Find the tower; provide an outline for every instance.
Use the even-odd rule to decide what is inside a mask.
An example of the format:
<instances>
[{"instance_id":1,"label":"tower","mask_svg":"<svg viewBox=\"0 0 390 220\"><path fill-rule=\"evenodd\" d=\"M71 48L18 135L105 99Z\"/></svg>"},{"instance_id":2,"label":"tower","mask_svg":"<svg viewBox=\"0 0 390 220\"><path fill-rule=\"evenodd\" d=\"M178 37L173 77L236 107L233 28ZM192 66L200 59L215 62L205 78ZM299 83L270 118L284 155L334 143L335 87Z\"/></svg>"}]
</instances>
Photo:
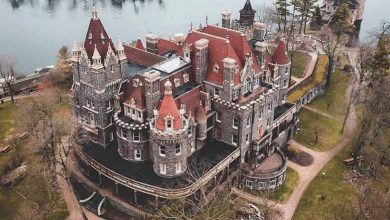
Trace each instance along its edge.
<instances>
[{"instance_id":1,"label":"tower","mask_svg":"<svg viewBox=\"0 0 390 220\"><path fill-rule=\"evenodd\" d=\"M148 118L152 118L154 109L157 105L160 98L160 72L155 70L152 70L144 74L145 78L145 94L146 104L147 116Z\"/></svg>"},{"instance_id":2,"label":"tower","mask_svg":"<svg viewBox=\"0 0 390 220\"><path fill-rule=\"evenodd\" d=\"M123 46L120 41L116 46L109 37L94 9L92 12L92 16L83 46L75 44L72 50L72 69L74 77L73 90L73 104L74 114L78 117L78 122L81 126L90 136L92 141L107 148L114 139L115 127L113 123L112 117L114 110L114 105L113 96L118 90L121 83L126 79L127 69L126 57L124 54Z\"/></svg>"},{"instance_id":3,"label":"tower","mask_svg":"<svg viewBox=\"0 0 390 220\"><path fill-rule=\"evenodd\" d=\"M265 39L266 25L260 22L255 22L253 25L253 39L259 41L263 42Z\"/></svg>"},{"instance_id":4,"label":"tower","mask_svg":"<svg viewBox=\"0 0 390 220\"><path fill-rule=\"evenodd\" d=\"M254 18L256 11L252 8L250 0L247 0L245 4L243 9L241 10L240 11L240 25L243 26L249 26L253 25L254 19Z\"/></svg>"}]
</instances>

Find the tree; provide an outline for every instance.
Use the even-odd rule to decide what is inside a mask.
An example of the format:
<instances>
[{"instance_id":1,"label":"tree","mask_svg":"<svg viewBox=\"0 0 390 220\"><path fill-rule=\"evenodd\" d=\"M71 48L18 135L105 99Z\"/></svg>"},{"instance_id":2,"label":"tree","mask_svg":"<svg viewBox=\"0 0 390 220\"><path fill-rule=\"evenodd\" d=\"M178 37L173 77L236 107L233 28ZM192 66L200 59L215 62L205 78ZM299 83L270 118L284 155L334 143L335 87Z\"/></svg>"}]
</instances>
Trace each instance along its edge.
<instances>
[{"instance_id":1,"label":"tree","mask_svg":"<svg viewBox=\"0 0 390 220\"><path fill-rule=\"evenodd\" d=\"M12 102L14 103L14 96L13 85L15 81L15 77L16 73L15 68L15 63L13 59L9 57L0 57L0 78L2 78L3 82L0 81L1 84L3 84L3 87L6 87L10 96Z\"/></svg>"},{"instance_id":2,"label":"tree","mask_svg":"<svg viewBox=\"0 0 390 220\"><path fill-rule=\"evenodd\" d=\"M323 20L322 18L321 11L318 5L316 5L314 10L310 25L311 29L315 30L319 30L320 28L323 24Z\"/></svg>"},{"instance_id":3,"label":"tree","mask_svg":"<svg viewBox=\"0 0 390 220\"><path fill-rule=\"evenodd\" d=\"M267 32L274 30L275 26L278 22L278 18L274 7L264 4L261 6L256 8L256 20L267 25ZM267 36L267 33L266 34Z\"/></svg>"},{"instance_id":4,"label":"tree","mask_svg":"<svg viewBox=\"0 0 390 220\"><path fill-rule=\"evenodd\" d=\"M297 9L300 14L300 23L299 32L301 35L302 31L302 27L303 29L303 33L306 33L306 29L307 23L310 19L312 15L314 7L314 2L315 4L316 0L300 0L298 4Z\"/></svg>"},{"instance_id":5,"label":"tree","mask_svg":"<svg viewBox=\"0 0 390 220\"><path fill-rule=\"evenodd\" d=\"M284 30L282 31L285 32L286 32L287 20L291 13L290 13L289 9L290 3L289 4L287 0L276 0L275 3L276 11L278 18L278 31ZM283 29L282 27L283 25Z\"/></svg>"},{"instance_id":6,"label":"tree","mask_svg":"<svg viewBox=\"0 0 390 220\"><path fill-rule=\"evenodd\" d=\"M299 4L299 0L291 0L291 5L293 6L293 10L291 18L292 20L291 19L290 35L294 34L294 29L295 27L294 22L295 22L294 20L296 16L296 11Z\"/></svg>"},{"instance_id":7,"label":"tree","mask_svg":"<svg viewBox=\"0 0 390 220\"><path fill-rule=\"evenodd\" d=\"M380 73L384 74L388 74L388 72L390 69L390 22L388 21L383 21L380 30L376 32L377 43L377 47L368 65L371 70L374 74Z\"/></svg>"}]
</instances>

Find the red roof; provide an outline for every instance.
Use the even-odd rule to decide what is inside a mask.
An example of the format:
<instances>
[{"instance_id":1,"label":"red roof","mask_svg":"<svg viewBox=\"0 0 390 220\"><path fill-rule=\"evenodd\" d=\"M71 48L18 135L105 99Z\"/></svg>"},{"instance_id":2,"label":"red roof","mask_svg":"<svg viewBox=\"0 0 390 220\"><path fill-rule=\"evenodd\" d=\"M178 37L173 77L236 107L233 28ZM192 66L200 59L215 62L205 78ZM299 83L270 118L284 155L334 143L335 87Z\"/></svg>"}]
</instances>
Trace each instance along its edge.
<instances>
[{"instance_id":1,"label":"red roof","mask_svg":"<svg viewBox=\"0 0 390 220\"><path fill-rule=\"evenodd\" d=\"M208 25L201 31L205 33L224 38L225 37L226 37L230 40L232 45L240 60L242 65L245 65L246 57L247 53L251 55L253 60L253 64L252 66L254 69L256 73L260 72L260 66L258 62L257 63L257 58L255 54L253 52L245 36L241 32L217 26L209 25Z\"/></svg>"},{"instance_id":2,"label":"red roof","mask_svg":"<svg viewBox=\"0 0 390 220\"><path fill-rule=\"evenodd\" d=\"M200 122L204 122L207 121L207 116L204 108L202 104L200 102L196 109L196 112L195 117L196 121Z\"/></svg>"},{"instance_id":3,"label":"red roof","mask_svg":"<svg viewBox=\"0 0 390 220\"><path fill-rule=\"evenodd\" d=\"M155 54L130 46L126 45L124 45L124 49L126 57L128 62L132 62L136 64L142 65L148 67L152 66L155 64L160 62L164 60L165 58Z\"/></svg>"},{"instance_id":4,"label":"red roof","mask_svg":"<svg viewBox=\"0 0 390 220\"><path fill-rule=\"evenodd\" d=\"M142 86L134 86L134 80L139 80L139 83L143 82L142 83L143 86L144 84L143 80L144 81L143 77L134 77L133 79L128 82L126 87L124 90L124 95L123 102L130 103L131 99L133 99L134 97L135 104L137 108L142 110L145 109L146 105L146 101L143 92L144 87Z\"/></svg>"},{"instance_id":5,"label":"red roof","mask_svg":"<svg viewBox=\"0 0 390 220\"><path fill-rule=\"evenodd\" d=\"M159 54L162 54L169 51L177 51L179 49L179 45L174 42L164 39L160 38L158 41L157 45L157 49Z\"/></svg>"},{"instance_id":6,"label":"red roof","mask_svg":"<svg viewBox=\"0 0 390 220\"><path fill-rule=\"evenodd\" d=\"M272 57L272 62L275 63L283 65L288 64L290 62L288 56L286 49L285 43L284 41L280 41Z\"/></svg>"},{"instance_id":7,"label":"red roof","mask_svg":"<svg viewBox=\"0 0 390 220\"><path fill-rule=\"evenodd\" d=\"M188 115L192 114L190 115L194 116L196 113L196 109L199 104L201 100L201 94L200 96L201 86L199 86L187 92L181 96L176 99L177 101L178 106L183 105L181 104L185 105L186 113Z\"/></svg>"},{"instance_id":8,"label":"red roof","mask_svg":"<svg viewBox=\"0 0 390 220\"><path fill-rule=\"evenodd\" d=\"M165 125L165 118L169 115L173 116L173 130L177 130L182 128L182 120L181 120L178 108L172 94L165 94L159 108L159 112L156 123L156 128L160 130L165 130L166 126Z\"/></svg>"},{"instance_id":9,"label":"red roof","mask_svg":"<svg viewBox=\"0 0 390 220\"><path fill-rule=\"evenodd\" d=\"M102 58L103 61L108 51L108 46L110 45L113 50L115 49L114 45L109 37L102 24L99 18L95 17L97 18L91 18L91 19L86 36L84 43L84 47L86 51L89 58L92 58L95 46L96 44L96 47L99 53Z\"/></svg>"},{"instance_id":10,"label":"red roof","mask_svg":"<svg viewBox=\"0 0 390 220\"><path fill-rule=\"evenodd\" d=\"M196 31L192 31L187 37L183 44L184 45L191 45L191 60L193 64L196 64L195 48L195 42L201 39L206 39L209 41L208 48L209 46L208 55L208 67L206 75L205 80L213 83L221 85L223 82L223 60L228 57L236 61L237 62L238 70L240 71L242 67L240 60L235 51L230 41L224 38ZM240 74L236 73L233 80L234 81L234 85L238 85L240 82ZM213 68L215 64L218 64L219 70L214 72ZM183 56L183 47L179 50L178 55Z\"/></svg>"},{"instance_id":11,"label":"red roof","mask_svg":"<svg viewBox=\"0 0 390 220\"><path fill-rule=\"evenodd\" d=\"M139 39L137 39L135 46L135 48L142 50L146 50L145 49L141 40Z\"/></svg>"}]
</instances>

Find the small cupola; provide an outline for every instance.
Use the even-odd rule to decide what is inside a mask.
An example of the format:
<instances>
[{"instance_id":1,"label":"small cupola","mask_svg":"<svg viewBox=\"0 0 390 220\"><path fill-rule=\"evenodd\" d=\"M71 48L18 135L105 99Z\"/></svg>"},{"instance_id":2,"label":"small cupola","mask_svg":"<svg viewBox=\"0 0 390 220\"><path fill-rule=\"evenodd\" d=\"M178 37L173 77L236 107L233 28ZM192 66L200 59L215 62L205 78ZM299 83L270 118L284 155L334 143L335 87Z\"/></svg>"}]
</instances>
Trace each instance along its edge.
<instances>
[{"instance_id":1,"label":"small cupola","mask_svg":"<svg viewBox=\"0 0 390 220\"><path fill-rule=\"evenodd\" d=\"M97 69L99 69L103 67L101 60L101 57L96 47L96 46L95 44L94 52L92 58L92 68Z\"/></svg>"}]
</instances>

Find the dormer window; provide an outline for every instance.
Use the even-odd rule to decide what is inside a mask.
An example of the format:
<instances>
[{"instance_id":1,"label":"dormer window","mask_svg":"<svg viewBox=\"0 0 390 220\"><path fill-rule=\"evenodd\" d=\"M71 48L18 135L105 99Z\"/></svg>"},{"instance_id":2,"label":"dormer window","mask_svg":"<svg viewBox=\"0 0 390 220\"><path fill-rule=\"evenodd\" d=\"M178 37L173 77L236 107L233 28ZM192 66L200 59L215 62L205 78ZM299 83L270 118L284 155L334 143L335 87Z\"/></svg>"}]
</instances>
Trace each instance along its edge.
<instances>
[{"instance_id":1,"label":"dormer window","mask_svg":"<svg viewBox=\"0 0 390 220\"><path fill-rule=\"evenodd\" d=\"M172 127L172 121L173 120L169 119L167 121L167 128L171 129Z\"/></svg>"},{"instance_id":2,"label":"dormer window","mask_svg":"<svg viewBox=\"0 0 390 220\"><path fill-rule=\"evenodd\" d=\"M213 67L213 71L216 73L220 72L219 71L219 67L217 63L215 63Z\"/></svg>"},{"instance_id":3,"label":"dormer window","mask_svg":"<svg viewBox=\"0 0 390 220\"><path fill-rule=\"evenodd\" d=\"M105 37L102 31L100 34L100 36L101 40L105 40Z\"/></svg>"},{"instance_id":4,"label":"dormer window","mask_svg":"<svg viewBox=\"0 0 390 220\"><path fill-rule=\"evenodd\" d=\"M214 96L218 97L219 95L220 97L220 90L218 88L214 88Z\"/></svg>"},{"instance_id":5,"label":"dormer window","mask_svg":"<svg viewBox=\"0 0 390 220\"><path fill-rule=\"evenodd\" d=\"M179 87L180 85L180 79L179 78L175 78L174 81L175 87Z\"/></svg>"},{"instance_id":6,"label":"dormer window","mask_svg":"<svg viewBox=\"0 0 390 220\"><path fill-rule=\"evenodd\" d=\"M166 129L171 130L173 127L173 117L170 115L168 115L165 119L165 121Z\"/></svg>"},{"instance_id":7,"label":"dormer window","mask_svg":"<svg viewBox=\"0 0 390 220\"><path fill-rule=\"evenodd\" d=\"M189 81L189 74L183 74L183 78L184 82L185 83Z\"/></svg>"},{"instance_id":8,"label":"dormer window","mask_svg":"<svg viewBox=\"0 0 390 220\"><path fill-rule=\"evenodd\" d=\"M133 79L133 85L134 87L138 87L139 85L139 79L137 78L135 79Z\"/></svg>"},{"instance_id":9,"label":"dormer window","mask_svg":"<svg viewBox=\"0 0 390 220\"><path fill-rule=\"evenodd\" d=\"M89 40L92 40L92 34L93 33L89 32L88 37Z\"/></svg>"},{"instance_id":10,"label":"dormer window","mask_svg":"<svg viewBox=\"0 0 390 220\"><path fill-rule=\"evenodd\" d=\"M111 73L115 72L114 71L114 65L111 65L110 68Z\"/></svg>"}]
</instances>

